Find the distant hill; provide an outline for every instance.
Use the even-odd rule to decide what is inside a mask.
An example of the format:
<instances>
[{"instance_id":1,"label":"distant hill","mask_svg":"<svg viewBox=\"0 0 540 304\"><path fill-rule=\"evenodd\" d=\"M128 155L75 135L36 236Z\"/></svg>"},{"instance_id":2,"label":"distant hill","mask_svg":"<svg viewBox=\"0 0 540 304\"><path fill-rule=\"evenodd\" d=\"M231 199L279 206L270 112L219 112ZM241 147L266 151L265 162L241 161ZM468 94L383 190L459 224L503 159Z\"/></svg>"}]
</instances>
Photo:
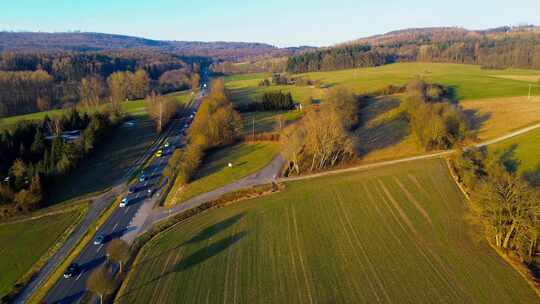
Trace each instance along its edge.
<instances>
[{"instance_id":1,"label":"distant hill","mask_svg":"<svg viewBox=\"0 0 540 304\"><path fill-rule=\"evenodd\" d=\"M242 42L204 42L182 41L162 41L129 36L112 34L77 32L59 33L25 32L0 32L0 52L12 51L17 52L33 52L37 51L44 52L73 51L80 52L125 49L151 49L183 55L189 55L206 56L232 60L241 60L248 57L269 56L274 57L290 55L309 48L308 47L294 48L278 48L269 44Z\"/></svg>"},{"instance_id":2,"label":"distant hill","mask_svg":"<svg viewBox=\"0 0 540 304\"><path fill-rule=\"evenodd\" d=\"M460 41L469 38L476 38L482 36L492 37L506 34L509 36L514 36L525 33L540 33L540 27L532 25L525 25L523 26L513 26L515 27L505 26L483 30L470 30L460 27L438 27L414 28L392 31L387 33L358 39L340 44L340 45L355 44L361 44L380 45L396 43L405 43L409 44L414 42L415 44L432 43L436 43L440 41Z\"/></svg>"},{"instance_id":3,"label":"distant hill","mask_svg":"<svg viewBox=\"0 0 540 304\"><path fill-rule=\"evenodd\" d=\"M529 25L511 27L507 26L484 30L469 30L458 27L447 27L415 28L395 31L342 43L332 47L322 48L312 52L307 52L290 56L287 65L287 71L297 73L377 66L397 62L409 62L413 61L432 62L442 62L464 64L476 64L488 69L521 68L540 69L540 27Z\"/></svg>"}]
</instances>

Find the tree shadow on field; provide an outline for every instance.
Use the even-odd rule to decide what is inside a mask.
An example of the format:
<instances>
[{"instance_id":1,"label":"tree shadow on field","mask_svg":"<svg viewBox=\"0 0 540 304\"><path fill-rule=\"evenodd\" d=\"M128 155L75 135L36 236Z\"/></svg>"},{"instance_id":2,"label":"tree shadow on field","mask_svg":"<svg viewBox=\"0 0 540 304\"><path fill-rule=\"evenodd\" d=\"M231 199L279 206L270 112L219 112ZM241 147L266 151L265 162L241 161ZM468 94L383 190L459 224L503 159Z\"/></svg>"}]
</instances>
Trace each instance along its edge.
<instances>
[{"instance_id":1,"label":"tree shadow on field","mask_svg":"<svg viewBox=\"0 0 540 304\"><path fill-rule=\"evenodd\" d=\"M164 256L177 249L185 245L188 245L203 241L211 238L227 228L231 227L241 220L245 216L245 212L230 217L215 224L206 228L201 231L196 235L190 239L182 243L172 247L157 254L153 256L142 260L136 264L131 266L130 269L138 267L144 264Z\"/></svg>"},{"instance_id":2,"label":"tree shadow on field","mask_svg":"<svg viewBox=\"0 0 540 304\"><path fill-rule=\"evenodd\" d=\"M528 182L530 186L535 187L540 187L540 162L534 169L528 170L523 173L523 176L524 180Z\"/></svg>"},{"instance_id":3,"label":"tree shadow on field","mask_svg":"<svg viewBox=\"0 0 540 304\"><path fill-rule=\"evenodd\" d=\"M121 296L124 297L157 281L169 275L189 269L200 264L224 251L238 242L247 235L247 232L243 231L230 236L196 251L183 259L173 266L168 270L157 276L137 286L128 289L128 291Z\"/></svg>"},{"instance_id":4,"label":"tree shadow on field","mask_svg":"<svg viewBox=\"0 0 540 304\"><path fill-rule=\"evenodd\" d=\"M197 251L177 263L171 272L178 272L186 270L199 264L203 262L225 250L239 241L248 233L244 231L223 239Z\"/></svg>"},{"instance_id":5,"label":"tree shadow on field","mask_svg":"<svg viewBox=\"0 0 540 304\"><path fill-rule=\"evenodd\" d=\"M364 132L359 132L358 141L358 152L360 156L367 154L372 151L379 150L396 145L405 139L410 133L408 124L406 120L401 118L396 118L396 119L380 124L375 127L364 130Z\"/></svg>"},{"instance_id":6,"label":"tree shadow on field","mask_svg":"<svg viewBox=\"0 0 540 304\"><path fill-rule=\"evenodd\" d=\"M477 132L481 129L486 122L493 116L490 112L481 114L480 115L479 110L475 109L466 109L468 110L464 110L465 118L466 116L469 126L470 130Z\"/></svg>"},{"instance_id":7,"label":"tree shadow on field","mask_svg":"<svg viewBox=\"0 0 540 304\"><path fill-rule=\"evenodd\" d=\"M191 244L205 240L210 238L222 231L232 226L241 220L245 216L245 212L238 214L230 217L211 226L204 229L196 235L189 240L184 243L184 245Z\"/></svg>"}]
</instances>

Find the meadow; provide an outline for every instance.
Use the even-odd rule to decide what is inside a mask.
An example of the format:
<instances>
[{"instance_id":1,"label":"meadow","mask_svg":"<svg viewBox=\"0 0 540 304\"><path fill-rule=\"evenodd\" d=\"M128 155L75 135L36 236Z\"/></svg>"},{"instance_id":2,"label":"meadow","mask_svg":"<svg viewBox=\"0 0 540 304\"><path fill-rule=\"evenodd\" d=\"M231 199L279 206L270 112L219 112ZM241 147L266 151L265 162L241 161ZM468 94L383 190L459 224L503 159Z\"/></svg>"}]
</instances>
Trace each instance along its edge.
<instances>
[{"instance_id":1,"label":"meadow","mask_svg":"<svg viewBox=\"0 0 540 304\"><path fill-rule=\"evenodd\" d=\"M518 166L518 173L522 173L530 170L540 171L540 129L537 129L530 132L507 140L494 145L494 146L489 148L494 151L505 151L509 150L512 151L514 157L520 162Z\"/></svg>"},{"instance_id":2,"label":"meadow","mask_svg":"<svg viewBox=\"0 0 540 304\"><path fill-rule=\"evenodd\" d=\"M265 167L278 153L278 144L270 142L261 142L257 143L243 143L215 151L211 153L204 159L204 163L198 171L192 182L183 187L175 186L171 191L167 200L166 204L171 205L178 204L196 196L216 189L241 179ZM232 168L227 167L229 163L233 164Z\"/></svg>"},{"instance_id":3,"label":"meadow","mask_svg":"<svg viewBox=\"0 0 540 304\"><path fill-rule=\"evenodd\" d=\"M121 303L411 303L537 303L538 296L522 277L489 247L481 233L477 232L467 218L467 203L450 176L444 160L434 159L368 170L287 183L282 192L207 212L177 225L153 240L143 249L132 271L127 288L117 299Z\"/></svg>"},{"instance_id":4,"label":"meadow","mask_svg":"<svg viewBox=\"0 0 540 304\"><path fill-rule=\"evenodd\" d=\"M324 87L343 86L358 94L364 94L377 91L389 85L403 85L415 77L419 76L429 82L436 82L451 87L457 99L462 100L502 97L524 96L528 94L529 84L535 84L532 93L536 96L540 96L540 88L535 80L540 79L540 71L534 70L486 70L474 65L438 63L415 63L390 64L378 67L353 69L335 71L307 73L295 75L316 81ZM263 93L267 91L276 91L291 92L296 102L304 102L309 96L316 99L324 97L325 89L307 86L279 86L261 87L257 84L262 80L271 76L270 74L247 74L231 76L226 78L227 86L232 92L232 98L234 102L246 102L260 99Z\"/></svg>"},{"instance_id":5,"label":"meadow","mask_svg":"<svg viewBox=\"0 0 540 304\"><path fill-rule=\"evenodd\" d=\"M38 219L30 220L26 220L14 223L0 224L0 241L1 245L0 250L0 298L5 295L16 282L18 278L24 275L57 241L58 239L75 220L80 216L81 210L77 210L43 217Z\"/></svg>"}]
</instances>

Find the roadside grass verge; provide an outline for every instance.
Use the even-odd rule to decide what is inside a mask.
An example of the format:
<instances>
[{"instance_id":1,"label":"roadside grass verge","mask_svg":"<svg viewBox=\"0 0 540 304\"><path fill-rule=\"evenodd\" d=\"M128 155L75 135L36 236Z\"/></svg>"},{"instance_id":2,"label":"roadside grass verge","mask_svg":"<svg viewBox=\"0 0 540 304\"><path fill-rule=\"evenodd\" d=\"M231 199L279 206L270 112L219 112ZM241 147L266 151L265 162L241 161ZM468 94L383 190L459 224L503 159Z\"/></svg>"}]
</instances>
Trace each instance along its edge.
<instances>
[{"instance_id":1,"label":"roadside grass verge","mask_svg":"<svg viewBox=\"0 0 540 304\"><path fill-rule=\"evenodd\" d=\"M49 205L55 204L81 196L89 193L100 192L112 187L121 180L126 173L134 164L134 162L144 154L155 138L155 133L153 124L149 121L145 120L137 120L134 126L128 127L124 125L120 125L112 131L88 158L84 160L71 172L64 177L59 179L51 185L50 195L47 199Z\"/></svg>"},{"instance_id":2,"label":"roadside grass verge","mask_svg":"<svg viewBox=\"0 0 540 304\"><path fill-rule=\"evenodd\" d=\"M285 191L218 209L196 216L170 229L148 243L142 250L119 303L199 303L211 298L213 302L250 303L357 303L361 302L442 303L535 303L539 298L526 281L489 246L481 233L466 219L468 210L465 199L454 183L442 158L368 170L287 183Z\"/></svg>"},{"instance_id":3,"label":"roadside grass verge","mask_svg":"<svg viewBox=\"0 0 540 304\"><path fill-rule=\"evenodd\" d=\"M27 303L39 304L48 292L62 276L65 270L80 253L83 250L87 243L91 241L99 227L104 224L117 207L120 200L120 196L112 200L108 208L103 211L99 216L98 219L91 224L84 235L59 265L57 265L54 271L38 288L35 293L32 294Z\"/></svg>"},{"instance_id":4,"label":"roadside grass verge","mask_svg":"<svg viewBox=\"0 0 540 304\"><path fill-rule=\"evenodd\" d=\"M87 209L87 205L82 205L69 211L52 215L45 216L37 219L31 219L23 220L11 223L0 224L0 242L2 245L0 251L0 267L2 275L0 277L0 298L4 296L17 284L23 284L31 277L33 273L39 270L47 259L55 252L84 216Z\"/></svg>"},{"instance_id":5,"label":"roadside grass verge","mask_svg":"<svg viewBox=\"0 0 540 304\"><path fill-rule=\"evenodd\" d=\"M183 187L176 185L172 188L165 204L169 206L181 203L200 194L214 190L231 183L239 180L265 167L274 157L278 152L278 147L276 143L270 142L261 142L257 143L243 143L233 146L221 149L210 154L206 157L200 169L191 183ZM227 163L231 163L233 167L229 168Z\"/></svg>"}]
</instances>

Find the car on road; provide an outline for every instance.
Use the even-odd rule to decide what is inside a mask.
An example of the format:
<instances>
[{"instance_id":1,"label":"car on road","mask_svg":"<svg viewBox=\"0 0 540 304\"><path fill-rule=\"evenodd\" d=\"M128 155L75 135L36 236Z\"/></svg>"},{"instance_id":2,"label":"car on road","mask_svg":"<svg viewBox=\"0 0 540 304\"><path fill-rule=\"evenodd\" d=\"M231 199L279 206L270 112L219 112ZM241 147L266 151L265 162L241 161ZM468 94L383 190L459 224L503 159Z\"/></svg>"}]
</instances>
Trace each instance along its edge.
<instances>
[{"instance_id":1,"label":"car on road","mask_svg":"<svg viewBox=\"0 0 540 304\"><path fill-rule=\"evenodd\" d=\"M103 234L99 234L95 237L94 241L94 245L102 245L104 243L105 237Z\"/></svg>"},{"instance_id":2,"label":"car on road","mask_svg":"<svg viewBox=\"0 0 540 304\"><path fill-rule=\"evenodd\" d=\"M63 275L65 279L66 278L70 278L80 273L80 267L77 263L73 263L69 265Z\"/></svg>"},{"instance_id":3,"label":"car on road","mask_svg":"<svg viewBox=\"0 0 540 304\"><path fill-rule=\"evenodd\" d=\"M127 206L129 202L129 199L126 197L124 197L120 203L119 206L121 208L123 208Z\"/></svg>"},{"instance_id":4,"label":"car on road","mask_svg":"<svg viewBox=\"0 0 540 304\"><path fill-rule=\"evenodd\" d=\"M168 148L170 145L171 144L167 141L166 143L165 141L164 148Z\"/></svg>"},{"instance_id":5,"label":"car on road","mask_svg":"<svg viewBox=\"0 0 540 304\"><path fill-rule=\"evenodd\" d=\"M163 150L159 149L161 150L158 150L155 154L156 158L157 156L158 158L163 156Z\"/></svg>"},{"instance_id":6,"label":"car on road","mask_svg":"<svg viewBox=\"0 0 540 304\"><path fill-rule=\"evenodd\" d=\"M146 174L142 173L144 174L141 174L139 178L139 182L143 182L146 181L147 177Z\"/></svg>"}]
</instances>

